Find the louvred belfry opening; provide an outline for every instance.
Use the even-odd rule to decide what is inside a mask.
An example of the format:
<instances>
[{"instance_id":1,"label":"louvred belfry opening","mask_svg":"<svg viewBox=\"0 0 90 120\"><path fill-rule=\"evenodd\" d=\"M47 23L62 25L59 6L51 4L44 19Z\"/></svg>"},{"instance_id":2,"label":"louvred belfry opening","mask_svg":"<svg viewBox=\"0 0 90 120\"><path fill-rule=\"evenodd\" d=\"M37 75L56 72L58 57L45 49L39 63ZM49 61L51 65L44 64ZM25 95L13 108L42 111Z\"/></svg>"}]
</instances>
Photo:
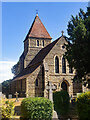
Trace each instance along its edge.
<instances>
[{"instance_id":1,"label":"louvred belfry opening","mask_svg":"<svg viewBox=\"0 0 90 120\"><path fill-rule=\"evenodd\" d=\"M32 25L28 33L27 37L36 38L43 38L52 39L48 32L47 31L43 24L38 16L37 14Z\"/></svg>"}]
</instances>

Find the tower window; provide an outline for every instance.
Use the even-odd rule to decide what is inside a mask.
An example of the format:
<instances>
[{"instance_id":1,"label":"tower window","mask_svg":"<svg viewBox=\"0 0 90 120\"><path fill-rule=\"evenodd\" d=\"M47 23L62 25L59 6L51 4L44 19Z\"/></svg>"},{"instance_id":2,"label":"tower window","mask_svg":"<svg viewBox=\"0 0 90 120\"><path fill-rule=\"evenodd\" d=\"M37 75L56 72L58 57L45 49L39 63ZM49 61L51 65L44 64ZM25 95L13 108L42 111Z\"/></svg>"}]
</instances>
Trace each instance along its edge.
<instances>
[{"instance_id":1,"label":"tower window","mask_svg":"<svg viewBox=\"0 0 90 120\"><path fill-rule=\"evenodd\" d=\"M55 73L59 73L59 60L57 56L55 58Z\"/></svg>"},{"instance_id":2,"label":"tower window","mask_svg":"<svg viewBox=\"0 0 90 120\"><path fill-rule=\"evenodd\" d=\"M66 62L64 56L62 59L62 73L66 73Z\"/></svg>"},{"instance_id":3,"label":"tower window","mask_svg":"<svg viewBox=\"0 0 90 120\"><path fill-rule=\"evenodd\" d=\"M36 79L36 86L38 86L38 79Z\"/></svg>"},{"instance_id":4,"label":"tower window","mask_svg":"<svg viewBox=\"0 0 90 120\"><path fill-rule=\"evenodd\" d=\"M39 46L39 40L37 40L37 46Z\"/></svg>"},{"instance_id":5,"label":"tower window","mask_svg":"<svg viewBox=\"0 0 90 120\"><path fill-rule=\"evenodd\" d=\"M44 41L42 41L42 46L44 46Z\"/></svg>"}]
</instances>

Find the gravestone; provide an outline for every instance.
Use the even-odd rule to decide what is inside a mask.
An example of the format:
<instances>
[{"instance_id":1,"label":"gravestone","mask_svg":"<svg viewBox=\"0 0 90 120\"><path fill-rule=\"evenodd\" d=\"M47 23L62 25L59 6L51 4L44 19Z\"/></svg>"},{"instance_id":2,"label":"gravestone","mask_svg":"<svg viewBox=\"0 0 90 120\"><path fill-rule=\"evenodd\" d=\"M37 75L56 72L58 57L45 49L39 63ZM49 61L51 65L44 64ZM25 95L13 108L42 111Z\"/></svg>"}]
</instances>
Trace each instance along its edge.
<instances>
[{"instance_id":1,"label":"gravestone","mask_svg":"<svg viewBox=\"0 0 90 120\"><path fill-rule=\"evenodd\" d=\"M9 94L8 97L10 100L12 98L12 94Z\"/></svg>"},{"instance_id":2,"label":"gravestone","mask_svg":"<svg viewBox=\"0 0 90 120\"><path fill-rule=\"evenodd\" d=\"M49 92L49 98L53 103L53 90L56 90L56 86L51 83L53 82L49 81L48 80L48 85L46 86L46 90L50 91Z\"/></svg>"},{"instance_id":3,"label":"gravestone","mask_svg":"<svg viewBox=\"0 0 90 120\"><path fill-rule=\"evenodd\" d=\"M49 101L50 99L53 103L53 90L56 90L56 86L51 83L53 82L49 81L48 80L48 85L46 86L46 90L50 91L49 92ZM53 115L52 120L58 120L58 116L56 111L54 109L53 111Z\"/></svg>"},{"instance_id":4,"label":"gravestone","mask_svg":"<svg viewBox=\"0 0 90 120\"><path fill-rule=\"evenodd\" d=\"M18 96L20 94L16 92L14 95L16 95L16 102L18 102L19 101Z\"/></svg>"},{"instance_id":5,"label":"gravestone","mask_svg":"<svg viewBox=\"0 0 90 120\"><path fill-rule=\"evenodd\" d=\"M2 98L5 99L6 97L6 95L4 94L2 94Z\"/></svg>"}]
</instances>

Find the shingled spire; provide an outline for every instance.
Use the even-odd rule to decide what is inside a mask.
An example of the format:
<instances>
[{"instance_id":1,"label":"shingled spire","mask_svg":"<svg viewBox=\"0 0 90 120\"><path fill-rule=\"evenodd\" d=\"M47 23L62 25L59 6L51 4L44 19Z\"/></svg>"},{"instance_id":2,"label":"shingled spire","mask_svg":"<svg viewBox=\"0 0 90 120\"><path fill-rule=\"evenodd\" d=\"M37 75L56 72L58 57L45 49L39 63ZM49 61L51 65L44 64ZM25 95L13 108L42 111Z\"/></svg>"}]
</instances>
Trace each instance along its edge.
<instances>
[{"instance_id":1,"label":"shingled spire","mask_svg":"<svg viewBox=\"0 0 90 120\"><path fill-rule=\"evenodd\" d=\"M52 39L48 32L47 31L43 24L37 14L30 29L28 33L26 38L30 37L33 38L43 38Z\"/></svg>"}]
</instances>

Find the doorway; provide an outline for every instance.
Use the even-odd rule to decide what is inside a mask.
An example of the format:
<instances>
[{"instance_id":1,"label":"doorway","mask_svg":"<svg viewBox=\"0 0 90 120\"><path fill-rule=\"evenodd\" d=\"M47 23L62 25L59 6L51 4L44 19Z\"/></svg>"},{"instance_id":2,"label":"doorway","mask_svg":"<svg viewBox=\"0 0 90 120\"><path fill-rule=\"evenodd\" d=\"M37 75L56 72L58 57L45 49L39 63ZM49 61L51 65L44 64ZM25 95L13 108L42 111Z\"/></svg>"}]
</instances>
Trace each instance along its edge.
<instances>
[{"instance_id":1,"label":"doorway","mask_svg":"<svg viewBox=\"0 0 90 120\"><path fill-rule=\"evenodd\" d=\"M68 87L66 82L64 80L61 85L62 90L64 90L68 92Z\"/></svg>"}]
</instances>

